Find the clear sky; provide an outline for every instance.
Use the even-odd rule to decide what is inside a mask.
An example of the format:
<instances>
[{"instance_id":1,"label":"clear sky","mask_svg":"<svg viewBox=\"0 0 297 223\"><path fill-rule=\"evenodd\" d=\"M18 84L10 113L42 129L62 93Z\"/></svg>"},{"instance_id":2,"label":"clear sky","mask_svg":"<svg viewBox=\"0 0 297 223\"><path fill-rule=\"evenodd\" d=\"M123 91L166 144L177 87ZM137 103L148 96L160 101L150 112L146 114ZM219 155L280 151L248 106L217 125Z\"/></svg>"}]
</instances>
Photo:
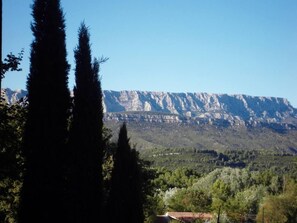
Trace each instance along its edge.
<instances>
[{"instance_id":1,"label":"clear sky","mask_svg":"<svg viewBox=\"0 0 297 223\"><path fill-rule=\"evenodd\" d=\"M68 57L71 68L68 87L72 88L74 84L73 70L75 66L73 55L73 50L77 44L77 31L82 20L90 27L93 56L101 57L103 55L110 58L101 68L103 90L136 90L182 92L198 92L240 94L246 94L256 96L271 96L287 98L293 106L297 108L297 0L104 0L61 0L62 6L65 13ZM23 72L8 73L3 82L3 87L8 87L13 89L26 88L26 78L29 71L29 63L30 45L33 38L30 26L32 19L30 6L33 0L3 0L3 55L12 52L16 54L24 47L25 52L22 64Z\"/></svg>"}]
</instances>

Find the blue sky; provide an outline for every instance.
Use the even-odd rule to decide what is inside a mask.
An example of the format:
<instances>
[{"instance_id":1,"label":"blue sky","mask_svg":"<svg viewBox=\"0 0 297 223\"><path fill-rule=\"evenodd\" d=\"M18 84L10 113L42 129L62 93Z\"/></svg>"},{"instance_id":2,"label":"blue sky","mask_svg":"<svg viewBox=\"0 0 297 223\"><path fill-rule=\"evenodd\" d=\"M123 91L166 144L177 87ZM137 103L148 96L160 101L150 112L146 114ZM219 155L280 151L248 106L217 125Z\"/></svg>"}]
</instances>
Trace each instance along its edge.
<instances>
[{"instance_id":1,"label":"blue sky","mask_svg":"<svg viewBox=\"0 0 297 223\"><path fill-rule=\"evenodd\" d=\"M114 90L136 90L182 92L198 92L240 94L246 94L256 96L271 96L287 98L293 106L297 108L297 0L291 0L117 0L62 0L62 6L65 13L68 57L71 68L68 87L72 88L74 84L73 70L75 66L73 55L73 50L77 44L77 31L80 24L83 20L90 28L93 56L99 57L103 55L110 58L102 67L101 73L103 89ZM17 53L24 47L25 52L22 64L23 72L8 73L3 82L3 87L8 87L13 89L26 88L26 78L29 71L29 59L30 47L33 37L30 29L32 0L3 0L3 56L10 52Z\"/></svg>"}]
</instances>

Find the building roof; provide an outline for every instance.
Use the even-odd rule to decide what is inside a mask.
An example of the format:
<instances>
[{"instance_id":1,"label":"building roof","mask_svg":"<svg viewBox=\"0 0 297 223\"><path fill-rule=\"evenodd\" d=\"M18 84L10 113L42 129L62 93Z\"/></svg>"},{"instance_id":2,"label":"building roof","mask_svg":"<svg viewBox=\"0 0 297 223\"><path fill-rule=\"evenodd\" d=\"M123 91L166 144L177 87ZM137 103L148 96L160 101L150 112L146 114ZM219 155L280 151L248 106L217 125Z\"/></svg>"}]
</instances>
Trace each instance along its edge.
<instances>
[{"instance_id":1,"label":"building roof","mask_svg":"<svg viewBox=\"0 0 297 223\"><path fill-rule=\"evenodd\" d=\"M213 218L213 215L209 213L202 213L184 212L167 212L166 215L167 216L173 219L178 220L182 222L191 222L196 219L202 219L209 220Z\"/></svg>"}]
</instances>

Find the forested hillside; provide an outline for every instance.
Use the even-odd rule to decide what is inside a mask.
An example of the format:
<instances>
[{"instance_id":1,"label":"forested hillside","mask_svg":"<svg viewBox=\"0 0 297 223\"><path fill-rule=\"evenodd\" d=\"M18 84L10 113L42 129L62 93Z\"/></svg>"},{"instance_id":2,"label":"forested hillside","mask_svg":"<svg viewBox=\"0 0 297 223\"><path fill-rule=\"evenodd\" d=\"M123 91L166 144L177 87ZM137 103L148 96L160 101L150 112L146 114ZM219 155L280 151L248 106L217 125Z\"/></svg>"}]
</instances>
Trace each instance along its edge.
<instances>
[{"instance_id":1,"label":"forested hillside","mask_svg":"<svg viewBox=\"0 0 297 223\"><path fill-rule=\"evenodd\" d=\"M208 124L187 124L165 123L152 123L141 121L132 121L128 123L130 129L129 133L131 137L131 142L137 145L138 149L163 148L190 148L222 151L227 150L263 150L272 151L278 153L283 153L296 154L297 150L297 131L280 128L274 128L270 126L254 127L239 126L227 127ZM116 121L108 121L104 123L113 131L117 131L119 127Z\"/></svg>"}]
</instances>

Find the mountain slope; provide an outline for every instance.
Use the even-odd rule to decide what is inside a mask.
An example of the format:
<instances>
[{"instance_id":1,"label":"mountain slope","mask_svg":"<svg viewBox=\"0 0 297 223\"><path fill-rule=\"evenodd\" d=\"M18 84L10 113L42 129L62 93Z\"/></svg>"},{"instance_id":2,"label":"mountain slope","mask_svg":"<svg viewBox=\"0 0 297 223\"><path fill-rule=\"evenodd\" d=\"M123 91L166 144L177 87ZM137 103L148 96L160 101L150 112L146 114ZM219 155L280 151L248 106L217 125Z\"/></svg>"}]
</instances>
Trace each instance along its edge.
<instances>
[{"instance_id":1,"label":"mountain slope","mask_svg":"<svg viewBox=\"0 0 297 223\"><path fill-rule=\"evenodd\" d=\"M137 122L129 122L127 125L132 144L136 144L138 149L157 148L185 148L208 149L219 151L230 150L259 150L272 151L282 153L288 153L297 154L297 130L289 130L282 132L276 131L275 129L263 127L257 127L235 126L226 128L213 125L197 125L178 123L159 123ZM119 130L119 122L108 121L104 123L116 134Z\"/></svg>"},{"instance_id":2,"label":"mountain slope","mask_svg":"<svg viewBox=\"0 0 297 223\"><path fill-rule=\"evenodd\" d=\"M107 114L106 116L107 120L131 121L168 122L182 122L211 123L216 122L224 124L224 121L232 125L253 124L261 122L268 123L280 123L297 124L297 110L291 105L287 99L272 97L257 97L245 95L212 94L204 93L172 93L158 92L136 91L105 91L104 92L104 109ZM13 103L28 93L22 90L14 91L7 89L5 91L5 98L9 103Z\"/></svg>"},{"instance_id":3,"label":"mountain slope","mask_svg":"<svg viewBox=\"0 0 297 223\"><path fill-rule=\"evenodd\" d=\"M15 91L8 88L4 89L1 89L1 96L3 96L7 103L8 102L9 104L13 104L20 100L22 98L26 97L28 92L24 90L20 89L16 90Z\"/></svg>"},{"instance_id":4,"label":"mountain slope","mask_svg":"<svg viewBox=\"0 0 297 223\"><path fill-rule=\"evenodd\" d=\"M106 112L129 112L133 111L166 113L178 115L181 117L207 119L219 119L231 121L241 120L242 121L256 121L279 122L292 118L297 118L297 111L286 99L271 97L256 97L244 95L211 94L203 93L172 93L156 92L134 91L123 91L119 92L113 91L104 91L105 101L105 108Z\"/></svg>"},{"instance_id":5,"label":"mountain slope","mask_svg":"<svg viewBox=\"0 0 297 223\"><path fill-rule=\"evenodd\" d=\"M118 130L119 122L127 121L128 127L132 143L136 143L138 148L171 147L185 148L186 147L217 150L242 149L271 150L284 152L297 153L297 111L286 99L266 97L255 97L244 95L232 95L197 93L175 93L153 92L129 91L104 91L105 124L113 130L115 137ZM13 103L26 95L27 91L13 91L6 88L5 97L9 103Z\"/></svg>"}]
</instances>

